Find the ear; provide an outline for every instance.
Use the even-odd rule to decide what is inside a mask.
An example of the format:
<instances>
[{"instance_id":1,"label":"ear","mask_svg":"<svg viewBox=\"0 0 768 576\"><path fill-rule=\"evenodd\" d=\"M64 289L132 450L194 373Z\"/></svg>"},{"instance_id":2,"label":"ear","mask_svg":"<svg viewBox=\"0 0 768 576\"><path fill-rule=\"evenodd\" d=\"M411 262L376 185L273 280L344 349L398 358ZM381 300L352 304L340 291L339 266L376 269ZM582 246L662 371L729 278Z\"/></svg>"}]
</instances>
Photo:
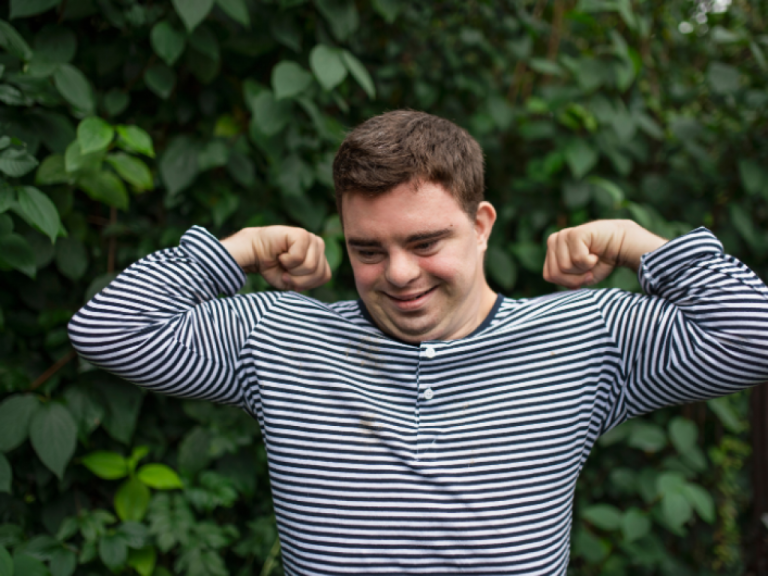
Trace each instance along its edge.
<instances>
[{"instance_id":1,"label":"ear","mask_svg":"<svg viewBox=\"0 0 768 576\"><path fill-rule=\"evenodd\" d=\"M488 201L482 201L479 205L476 213L474 225L477 236L479 248L484 252L487 248L487 243L497 216L495 208Z\"/></svg>"}]
</instances>

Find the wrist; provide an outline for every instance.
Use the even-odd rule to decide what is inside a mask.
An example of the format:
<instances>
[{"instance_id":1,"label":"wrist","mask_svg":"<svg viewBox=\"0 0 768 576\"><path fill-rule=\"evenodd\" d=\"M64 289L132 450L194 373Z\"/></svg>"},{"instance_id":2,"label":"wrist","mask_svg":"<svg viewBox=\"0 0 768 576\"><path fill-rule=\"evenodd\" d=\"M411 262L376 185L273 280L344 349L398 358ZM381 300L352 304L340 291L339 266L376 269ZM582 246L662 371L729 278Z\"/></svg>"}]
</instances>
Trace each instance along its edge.
<instances>
[{"instance_id":1,"label":"wrist","mask_svg":"<svg viewBox=\"0 0 768 576\"><path fill-rule=\"evenodd\" d=\"M260 268L260 261L259 252L257 248L260 244L260 235L261 229L257 227L251 227L242 229L234 234L220 241L222 245L230 254L239 266L244 270L251 272L257 272Z\"/></svg>"},{"instance_id":2,"label":"wrist","mask_svg":"<svg viewBox=\"0 0 768 576\"><path fill-rule=\"evenodd\" d=\"M658 236L647 230L632 220L620 220L619 224L621 231L621 246L618 259L620 265L627 267L636 272L639 269L642 256L659 248L668 242L667 240Z\"/></svg>"}]
</instances>

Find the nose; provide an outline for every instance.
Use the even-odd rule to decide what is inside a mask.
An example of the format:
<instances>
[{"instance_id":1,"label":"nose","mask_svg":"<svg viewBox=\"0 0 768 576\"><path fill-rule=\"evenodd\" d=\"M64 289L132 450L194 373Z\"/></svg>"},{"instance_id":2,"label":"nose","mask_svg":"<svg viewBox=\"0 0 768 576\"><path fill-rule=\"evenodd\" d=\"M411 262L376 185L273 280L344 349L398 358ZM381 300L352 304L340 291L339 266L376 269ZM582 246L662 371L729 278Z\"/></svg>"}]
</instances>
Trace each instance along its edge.
<instances>
[{"instance_id":1,"label":"nose","mask_svg":"<svg viewBox=\"0 0 768 576\"><path fill-rule=\"evenodd\" d=\"M418 262L418 258L406 251L400 250L394 250L389 253L388 263L385 274L387 281L393 285L399 287L405 287L419 277L421 270Z\"/></svg>"}]
</instances>

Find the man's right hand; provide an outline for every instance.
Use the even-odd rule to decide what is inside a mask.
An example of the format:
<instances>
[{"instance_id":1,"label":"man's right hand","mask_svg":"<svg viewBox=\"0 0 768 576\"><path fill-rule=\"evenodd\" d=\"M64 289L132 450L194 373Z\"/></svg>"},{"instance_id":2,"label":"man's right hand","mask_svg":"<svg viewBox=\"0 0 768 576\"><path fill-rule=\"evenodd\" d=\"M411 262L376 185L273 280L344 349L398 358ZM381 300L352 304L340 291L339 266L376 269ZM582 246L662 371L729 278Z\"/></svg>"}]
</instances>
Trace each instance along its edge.
<instances>
[{"instance_id":1,"label":"man's right hand","mask_svg":"<svg viewBox=\"0 0 768 576\"><path fill-rule=\"evenodd\" d=\"M301 228L285 226L269 226L243 229L221 242L244 271L258 273L272 286L281 290L306 290L325 284L331 277L330 267L325 256L325 245L323 239Z\"/></svg>"}]
</instances>

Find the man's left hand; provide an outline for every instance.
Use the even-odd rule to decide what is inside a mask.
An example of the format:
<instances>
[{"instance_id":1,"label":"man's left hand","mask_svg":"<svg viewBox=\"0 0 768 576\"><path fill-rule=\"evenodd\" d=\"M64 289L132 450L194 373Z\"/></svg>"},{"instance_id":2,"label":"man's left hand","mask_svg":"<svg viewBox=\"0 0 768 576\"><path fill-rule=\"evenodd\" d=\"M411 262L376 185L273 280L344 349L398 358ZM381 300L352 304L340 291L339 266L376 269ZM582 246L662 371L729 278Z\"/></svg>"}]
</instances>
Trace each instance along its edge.
<instances>
[{"instance_id":1,"label":"man's left hand","mask_svg":"<svg viewBox=\"0 0 768 576\"><path fill-rule=\"evenodd\" d=\"M567 228L551 235L548 239L543 275L547 281L573 289L597 283L606 278L616 266L626 266L637 272L642 255L663 245L668 241L657 236L630 220L600 220L571 228Z\"/></svg>"}]
</instances>

